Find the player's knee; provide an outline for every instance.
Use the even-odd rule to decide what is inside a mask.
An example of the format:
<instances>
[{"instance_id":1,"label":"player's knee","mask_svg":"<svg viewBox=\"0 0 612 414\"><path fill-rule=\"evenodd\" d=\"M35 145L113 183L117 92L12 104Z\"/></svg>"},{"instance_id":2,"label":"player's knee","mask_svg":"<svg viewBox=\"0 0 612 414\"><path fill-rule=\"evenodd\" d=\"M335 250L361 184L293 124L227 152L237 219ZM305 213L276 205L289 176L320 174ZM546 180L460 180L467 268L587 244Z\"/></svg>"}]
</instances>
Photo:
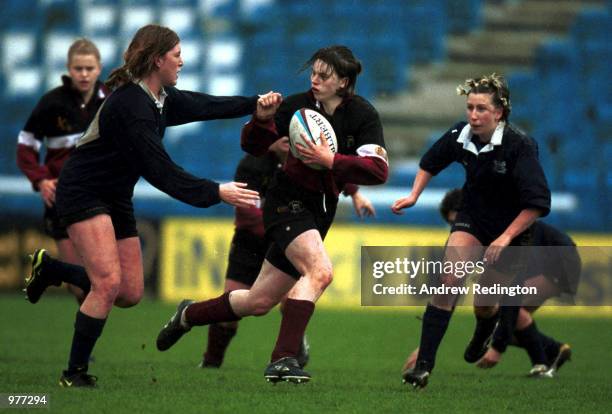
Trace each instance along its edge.
<instances>
[{"instance_id":1,"label":"player's knee","mask_svg":"<svg viewBox=\"0 0 612 414\"><path fill-rule=\"evenodd\" d=\"M332 283L333 277L333 271L331 266L326 266L319 268L311 273L312 280L320 289L324 289Z\"/></svg>"},{"instance_id":2,"label":"player's knee","mask_svg":"<svg viewBox=\"0 0 612 414\"><path fill-rule=\"evenodd\" d=\"M91 290L93 292L104 300L111 304L115 301L120 291L120 274L112 272L107 273L93 278Z\"/></svg>"},{"instance_id":3,"label":"player's knee","mask_svg":"<svg viewBox=\"0 0 612 414\"><path fill-rule=\"evenodd\" d=\"M129 308L138 304L142 298L144 291L144 286L133 286L128 289L124 289L117 297L115 301L115 306L122 308Z\"/></svg>"}]
</instances>

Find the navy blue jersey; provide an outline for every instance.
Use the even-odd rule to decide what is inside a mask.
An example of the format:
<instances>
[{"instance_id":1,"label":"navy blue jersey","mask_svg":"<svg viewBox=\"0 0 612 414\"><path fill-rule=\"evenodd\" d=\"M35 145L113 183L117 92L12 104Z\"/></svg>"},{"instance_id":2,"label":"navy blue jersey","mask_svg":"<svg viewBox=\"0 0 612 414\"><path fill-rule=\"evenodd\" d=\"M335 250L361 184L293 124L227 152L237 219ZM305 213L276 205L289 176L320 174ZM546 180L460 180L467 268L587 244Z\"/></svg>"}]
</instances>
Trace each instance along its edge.
<instances>
[{"instance_id":1,"label":"navy blue jersey","mask_svg":"<svg viewBox=\"0 0 612 414\"><path fill-rule=\"evenodd\" d=\"M546 179L538 159L538 149L535 141L509 124L500 123L490 142L478 150L472 141L471 127L465 122L460 122L447 131L426 153L421 159L420 167L435 176L453 162L462 164L466 173L466 180L463 189L463 200L460 211L467 211L477 224L491 234L501 235L522 210L529 208L539 209L544 217L549 213L551 196Z\"/></svg>"}]
</instances>

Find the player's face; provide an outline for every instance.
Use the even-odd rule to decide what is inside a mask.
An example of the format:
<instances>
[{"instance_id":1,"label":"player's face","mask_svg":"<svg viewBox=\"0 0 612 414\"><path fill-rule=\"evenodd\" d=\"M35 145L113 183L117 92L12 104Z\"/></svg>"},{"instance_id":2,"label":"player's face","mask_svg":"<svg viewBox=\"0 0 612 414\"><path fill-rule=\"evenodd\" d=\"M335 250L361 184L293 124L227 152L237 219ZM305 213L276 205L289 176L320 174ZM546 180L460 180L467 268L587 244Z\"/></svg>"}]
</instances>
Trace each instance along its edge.
<instances>
[{"instance_id":1,"label":"player's face","mask_svg":"<svg viewBox=\"0 0 612 414\"><path fill-rule=\"evenodd\" d=\"M492 94L484 93L470 93L467 98L466 111L466 116L474 134L476 134L482 139L486 140L490 139L498 124L502 115L502 109L495 106L492 101Z\"/></svg>"},{"instance_id":2,"label":"player's face","mask_svg":"<svg viewBox=\"0 0 612 414\"><path fill-rule=\"evenodd\" d=\"M178 75L183 65L183 61L181 55L181 48L179 42L175 47L159 58L158 62L159 74L163 85L172 86L176 85L178 79Z\"/></svg>"},{"instance_id":3,"label":"player's face","mask_svg":"<svg viewBox=\"0 0 612 414\"><path fill-rule=\"evenodd\" d=\"M311 89L316 99L320 102L324 103L338 97L337 92L340 89L346 86L348 79L346 78L339 78L332 67L320 60L316 60L312 67L310 79L311 79Z\"/></svg>"},{"instance_id":4,"label":"player's face","mask_svg":"<svg viewBox=\"0 0 612 414\"><path fill-rule=\"evenodd\" d=\"M455 223L457 215L457 211L453 210L450 210L447 215L446 217L447 219L447 224L448 222L451 226L452 225Z\"/></svg>"},{"instance_id":5,"label":"player's face","mask_svg":"<svg viewBox=\"0 0 612 414\"><path fill-rule=\"evenodd\" d=\"M93 89L100 74L101 70L101 65L95 55L91 54L78 54L73 55L68 65L68 70L70 78L71 78L73 87L83 94L87 93Z\"/></svg>"}]
</instances>

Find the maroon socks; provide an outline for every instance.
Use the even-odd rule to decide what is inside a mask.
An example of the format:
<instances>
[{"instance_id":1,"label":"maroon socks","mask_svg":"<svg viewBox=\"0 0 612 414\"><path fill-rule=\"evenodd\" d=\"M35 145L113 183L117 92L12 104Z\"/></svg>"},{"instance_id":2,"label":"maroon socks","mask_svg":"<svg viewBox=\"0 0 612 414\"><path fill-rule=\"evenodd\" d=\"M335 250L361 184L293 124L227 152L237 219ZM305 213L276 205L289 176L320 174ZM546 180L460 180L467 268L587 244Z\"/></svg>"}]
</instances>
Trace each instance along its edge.
<instances>
[{"instance_id":1,"label":"maroon socks","mask_svg":"<svg viewBox=\"0 0 612 414\"><path fill-rule=\"evenodd\" d=\"M286 357L297 357L309 320L314 311L315 306L313 302L305 300L301 300L287 299L284 306L282 320L280 329L276 344L271 357L271 361L276 361L281 358Z\"/></svg>"},{"instance_id":2,"label":"maroon socks","mask_svg":"<svg viewBox=\"0 0 612 414\"><path fill-rule=\"evenodd\" d=\"M231 307L229 299L229 291L219 297L205 301L195 303L187 307L185 311L185 317L188 324L194 326L206 325L221 322L230 322L242 319L236 315Z\"/></svg>"}]
</instances>

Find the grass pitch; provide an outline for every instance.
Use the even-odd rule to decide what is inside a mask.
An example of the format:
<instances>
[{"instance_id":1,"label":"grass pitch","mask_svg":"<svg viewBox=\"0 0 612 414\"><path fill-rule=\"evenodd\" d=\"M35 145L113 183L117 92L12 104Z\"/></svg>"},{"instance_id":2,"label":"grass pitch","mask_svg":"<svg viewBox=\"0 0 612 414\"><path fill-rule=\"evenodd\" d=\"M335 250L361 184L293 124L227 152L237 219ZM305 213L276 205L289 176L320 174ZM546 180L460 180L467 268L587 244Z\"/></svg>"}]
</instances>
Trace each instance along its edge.
<instances>
[{"instance_id":1,"label":"grass pitch","mask_svg":"<svg viewBox=\"0 0 612 414\"><path fill-rule=\"evenodd\" d=\"M401 384L400 369L405 358L418 343L422 309L390 310L382 308L362 308L350 310L317 309L308 330L311 345L311 362L307 368L314 380L304 385L283 384L272 385L263 381L263 372L274 344L280 318L277 310L264 317L245 319L228 352L224 366L220 370L198 368L208 329L196 327L169 351L162 353L155 350L155 338L160 328L174 311L174 305L148 300L131 309L114 309L94 352L95 362L90 365L90 373L100 377L97 390L62 389L56 383L66 364L77 306L72 298L61 295L47 295L36 305L28 304L19 294L2 294L0 300L0 393L48 393L51 412L74 413L122 412L141 413L228 413L399 412L597 412L612 412L610 377L612 373L612 319L603 317L557 317L542 315L537 322L543 332L572 344L574 356L553 381L524 378L531 365L523 351L511 347L497 368L484 371L463 362L462 354L473 329L473 316L465 311L455 315L439 352L436 369L427 388L418 392Z\"/></svg>"}]
</instances>

